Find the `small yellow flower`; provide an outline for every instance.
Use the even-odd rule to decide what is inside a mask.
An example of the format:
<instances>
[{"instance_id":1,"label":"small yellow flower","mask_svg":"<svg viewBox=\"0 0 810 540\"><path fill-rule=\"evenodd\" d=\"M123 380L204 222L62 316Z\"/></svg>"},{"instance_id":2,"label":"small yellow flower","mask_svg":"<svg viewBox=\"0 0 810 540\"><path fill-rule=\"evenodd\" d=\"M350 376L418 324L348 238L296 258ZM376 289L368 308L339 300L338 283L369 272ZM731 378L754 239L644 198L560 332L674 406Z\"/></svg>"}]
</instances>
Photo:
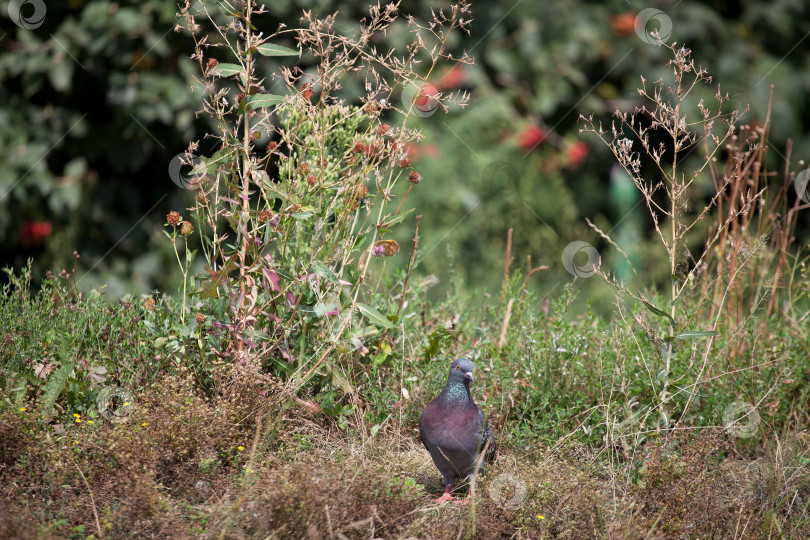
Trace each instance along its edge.
<instances>
[{"instance_id":1,"label":"small yellow flower","mask_svg":"<svg viewBox=\"0 0 810 540\"><path fill-rule=\"evenodd\" d=\"M80 414L76 413L72 414L75 416L73 417L80 418Z\"/></svg>"},{"instance_id":2,"label":"small yellow flower","mask_svg":"<svg viewBox=\"0 0 810 540\"><path fill-rule=\"evenodd\" d=\"M75 422L80 423L82 422L81 418L77 418L76 417Z\"/></svg>"},{"instance_id":3,"label":"small yellow flower","mask_svg":"<svg viewBox=\"0 0 810 540\"><path fill-rule=\"evenodd\" d=\"M132 403L128 402L124 402L123 405L124 406L128 406Z\"/></svg>"},{"instance_id":4,"label":"small yellow flower","mask_svg":"<svg viewBox=\"0 0 810 540\"><path fill-rule=\"evenodd\" d=\"M27 408L23 407L21 407L20 410L21 411L25 412L26 410L27 412Z\"/></svg>"},{"instance_id":5,"label":"small yellow flower","mask_svg":"<svg viewBox=\"0 0 810 540\"><path fill-rule=\"evenodd\" d=\"M239 446L238 449L239 451L243 451L244 449L244 447L243 446Z\"/></svg>"},{"instance_id":6,"label":"small yellow flower","mask_svg":"<svg viewBox=\"0 0 810 540\"><path fill-rule=\"evenodd\" d=\"M92 424L95 422L92 420L88 420L87 422L88 424Z\"/></svg>"},{"instance_id":7,"label":"small yellow flower","mask_svg":"<svg viewBox=\"0 0 810 540\"><path fill-rule=\"evenodd\" d=\"M74 445L80 443L78 442L80 441L77 440L73 441L73 443Z\"/></svg>"},{"instance_id":8,"label":"small yellow flower","mask_svg":"<svg viewBox=\"0 0 810 540\"><path fill-rule=\"evenodd\" d=\"M147 422L143 422L141 425L144 427L147 426Z\"/></svg>"},{"instance_id":9,"label":"small yellow flower","mask_svg":"<svg viewBox=\"0 0 810 540\"><path fill-rule=\"evenodd\" d=\"M538 520L544 520L544 516L538 514L537 517Z\"/></svg>"}]
</instances>

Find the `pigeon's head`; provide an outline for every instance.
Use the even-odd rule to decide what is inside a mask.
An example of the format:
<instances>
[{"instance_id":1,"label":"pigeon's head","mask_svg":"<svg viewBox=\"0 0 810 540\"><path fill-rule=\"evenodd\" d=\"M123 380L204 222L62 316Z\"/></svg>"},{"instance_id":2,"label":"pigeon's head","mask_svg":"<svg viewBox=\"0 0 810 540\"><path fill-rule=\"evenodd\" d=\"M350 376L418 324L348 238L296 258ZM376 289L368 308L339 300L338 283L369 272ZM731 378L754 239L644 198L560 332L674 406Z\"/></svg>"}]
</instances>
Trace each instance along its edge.
<instances>
[{"instance_id":1,"label":"pigeon's head","mask_svg":"<svg viewBox=\"0 0 810 540\"><path fill-rule=\"evenodd\" d=\"M449 382L455 382L453 381L461 382L468 384L473 381L473 376L474 364L470 359L462 358L454 361L450 368L449 378Z\"/></svg>"}]
</instances>

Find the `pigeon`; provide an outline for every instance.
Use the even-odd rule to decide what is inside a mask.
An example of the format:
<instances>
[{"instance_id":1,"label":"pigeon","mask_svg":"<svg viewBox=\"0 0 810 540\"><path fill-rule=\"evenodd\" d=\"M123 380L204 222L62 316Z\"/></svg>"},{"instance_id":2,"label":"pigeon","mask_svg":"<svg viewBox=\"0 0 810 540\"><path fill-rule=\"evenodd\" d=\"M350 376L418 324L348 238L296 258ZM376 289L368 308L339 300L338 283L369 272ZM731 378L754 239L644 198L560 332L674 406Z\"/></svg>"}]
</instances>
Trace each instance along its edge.
<instances>
[{"instance_id":1,"label":"pigeon","mask_svg":"<svg viewBox=\"0 0 810 540\"><path fill-rule=\"evenodd\" d=\"M484 462L493 464L497 455L497 446L491 429L485 420L482 412L475 404L470 393L470 384L473 380L474 363L470 360L463 358L454 361L451 365L447 382L439 396L426 406L419 419L419 428L421 439L443 477L445 484L445 493L435 501L441 504L453 499L451 488L456 481L462 478L470 478L484 469ZM479 461L481 451L485 451L484 459ZM480 468L475 470L479 462Z\"/></svg>"}]
</instances>

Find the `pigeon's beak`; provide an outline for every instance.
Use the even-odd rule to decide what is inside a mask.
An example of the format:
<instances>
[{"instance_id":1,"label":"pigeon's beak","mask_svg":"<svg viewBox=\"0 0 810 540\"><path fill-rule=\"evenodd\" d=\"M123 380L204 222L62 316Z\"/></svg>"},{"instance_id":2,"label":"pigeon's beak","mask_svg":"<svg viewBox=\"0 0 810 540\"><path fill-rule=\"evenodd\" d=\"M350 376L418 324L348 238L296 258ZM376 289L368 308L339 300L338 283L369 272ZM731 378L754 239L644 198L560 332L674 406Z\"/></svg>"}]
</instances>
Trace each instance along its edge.
<instances>
[{"instance_id":1,"label":"pigeon's beak","mask_svg":"<svg viewBox=\"0 0 810 540\"><path fill-rule=\"evenodd\" d=\"M466 372L465 371L464 376L472 382L474 380L472 371L468 372Z\"/></svg>"}]
</instances>

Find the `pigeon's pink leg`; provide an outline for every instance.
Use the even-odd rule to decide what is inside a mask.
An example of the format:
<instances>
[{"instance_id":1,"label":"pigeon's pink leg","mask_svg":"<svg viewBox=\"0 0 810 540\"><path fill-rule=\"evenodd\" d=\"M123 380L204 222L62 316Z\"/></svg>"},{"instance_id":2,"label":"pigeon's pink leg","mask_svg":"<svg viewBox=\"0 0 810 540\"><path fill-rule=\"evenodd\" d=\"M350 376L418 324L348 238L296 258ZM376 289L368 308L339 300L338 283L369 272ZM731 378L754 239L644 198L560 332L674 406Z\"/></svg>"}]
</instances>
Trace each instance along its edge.
<instances>
[{"instance_id":1,"label":"pigeon's pink leg","mask_svg":"<svg viewBox=\"0 0 810 540\"><path fill-rule=\"evenodd\" d=\"M438 503L441 505L443 505L449 501L454 499L454 498L450 492L451 490L451 486L447 485L445 491L442 496L435 500L434 502Z\"/></svg>"}]
</instances>

